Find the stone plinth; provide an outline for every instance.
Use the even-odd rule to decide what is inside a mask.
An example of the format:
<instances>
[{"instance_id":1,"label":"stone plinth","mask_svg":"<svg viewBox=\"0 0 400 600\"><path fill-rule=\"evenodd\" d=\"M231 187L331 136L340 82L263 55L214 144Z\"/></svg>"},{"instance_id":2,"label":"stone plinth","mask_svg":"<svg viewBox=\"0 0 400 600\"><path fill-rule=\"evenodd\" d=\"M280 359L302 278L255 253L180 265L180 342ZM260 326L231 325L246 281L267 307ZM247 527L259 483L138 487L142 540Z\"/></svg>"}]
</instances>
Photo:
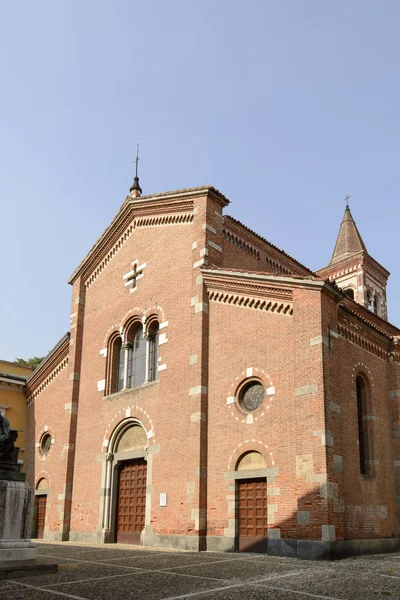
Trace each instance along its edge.
<instances>
[{"instance_id":1,"label":"stone plinth","mask_svg":"<svg viewBox=\"0 0 400 600\"><path fill-rule=\"evenodd\" d=\"M26 560L32 560L36 558L36 547L29 539L30 522L33 499L33 491L27 483L23 481L6 480L0 479L0 564L5 561Z\"/></svg>"},{"instance_id":2,"label":"stone plinth","mask_svg":"<svg viewBox=\"0 0 400 600\"><path fill-rule=\"evenodd\" d=\"M0 479L0 579L37 573L44 569L48 572L57 572L57 564L51 564L42 565L36 561L37 550L35 544L30 541L30 524L33 500L34 496L32 488L24 481L16 480L16 474L24 478L24 474L11 473L9 479Z\"/></svg>"}]
</instances>

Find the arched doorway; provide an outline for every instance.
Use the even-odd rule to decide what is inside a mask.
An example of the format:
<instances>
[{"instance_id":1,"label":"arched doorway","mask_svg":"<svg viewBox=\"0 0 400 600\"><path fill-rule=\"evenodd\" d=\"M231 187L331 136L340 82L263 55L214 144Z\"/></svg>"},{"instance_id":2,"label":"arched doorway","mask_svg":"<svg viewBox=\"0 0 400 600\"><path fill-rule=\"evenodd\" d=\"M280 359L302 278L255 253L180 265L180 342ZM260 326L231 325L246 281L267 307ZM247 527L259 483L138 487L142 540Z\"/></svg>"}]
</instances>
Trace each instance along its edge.
<instances>
[{"instance_id":1,"label":"arched doorway","mask_svg":"<svg viewBox=\"0 0 400 600\"><path fill-rule=\"evenodd\" d=\"M103 522L103 541L110 542L140 544L143 531L145 527L147 486L147 459L148 441L146 431L137 420L129 418L122 422L114 432L111 437L109 449L113 450L106 455L104 511Z\"/></svg>"},{"instance_id":2,"label":"arched doorway","mask_svg":"<svg viewBox=\"0 0 400 600\"><path fill-rule=\"evenodd\" d=\"M43 477L38 481L36 486L35 495L35 500L33 514L33 520L32 533L33 537L39 539L43 539L46 521L47 497L49 492L49 488L47 480Z\"/></svg>"},{"instance_id":3,"label":"arched doorway","mask_svg":"<svg viewBox=\"0 0 400 600\"><path fill-rule=\"evenodd\" d=\"M249 451L240 457L236 465L237 476L236 483L237 513L237 537L238 541L237 546L239 552L248 552L267 553L268 531L267 498L267 480L265 476L257 477L257 471L265 470L267 465L263 456L259 453L255 451Z\"/></svg>"}]
</instances>

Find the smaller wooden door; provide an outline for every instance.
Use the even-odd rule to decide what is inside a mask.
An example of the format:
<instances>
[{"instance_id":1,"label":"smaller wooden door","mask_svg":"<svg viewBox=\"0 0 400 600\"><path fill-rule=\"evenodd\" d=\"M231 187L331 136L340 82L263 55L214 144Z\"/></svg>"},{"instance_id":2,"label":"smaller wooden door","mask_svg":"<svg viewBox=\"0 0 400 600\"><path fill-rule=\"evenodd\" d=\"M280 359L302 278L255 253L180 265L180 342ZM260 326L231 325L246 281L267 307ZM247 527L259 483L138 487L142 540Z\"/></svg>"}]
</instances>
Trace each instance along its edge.
<instances>
[{"instance_id":1,"label":"smaller wooden door","mask_svg":"<svg viewBox=\"0 0 400 600\"><path fill-rule=\"evenodd\" d=\"M146 492L147 464L144 459L137 459L135 460L123 462L120 468L119 473L118 505L117 520L117 542L121 543L140 544L140 536L145 524Z\"/></svg>"},{"instance_id":2,"label":"smaller wooden door","mask_svg":"<svg viewBox=\"0 0 400 600\"><path fill-rule=\"evenodd\" d=\"M35 498L36 520L36 538L43 539L45 523L46 509L47 495L36 495Z\"/></svg>"},{"instance_id":3,"label":"smaller wooden door","mask_svg":"<svg viewBox=\"0 0 400 600\"><path fill-rule=\"evenodd\" d=\"M237 486L238 497L239 503L238 502L239 551L243 551L261 553L267 553L267 547L268 528L267 515L267 484L266 479L257 479L239 480Z\"/></svg>"}]
</instances>

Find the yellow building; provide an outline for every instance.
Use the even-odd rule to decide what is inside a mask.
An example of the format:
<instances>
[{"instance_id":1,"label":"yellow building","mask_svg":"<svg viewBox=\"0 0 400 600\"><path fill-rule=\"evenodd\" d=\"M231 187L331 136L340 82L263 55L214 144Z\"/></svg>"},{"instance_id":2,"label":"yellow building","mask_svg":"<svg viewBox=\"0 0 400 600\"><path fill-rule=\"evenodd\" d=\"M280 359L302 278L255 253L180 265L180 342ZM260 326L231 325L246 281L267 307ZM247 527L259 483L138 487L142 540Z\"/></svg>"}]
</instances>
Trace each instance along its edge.
<instances>
[{"instance_id":1,"label":"yellow building","mask_svg":"<svg viewBox=\"0 0 400 600\"><path fill-rule=\"evenodd\" d=\"M26 367L0 359L0 413L8 418L11 428L18 430L18 439L16 445L20 448L19 459L20 464L23 465L24 461L25 440L26 418L26 399L24 395L24 387L27 379L33 370L29 367Z\"/></svg>"}]
</instances>

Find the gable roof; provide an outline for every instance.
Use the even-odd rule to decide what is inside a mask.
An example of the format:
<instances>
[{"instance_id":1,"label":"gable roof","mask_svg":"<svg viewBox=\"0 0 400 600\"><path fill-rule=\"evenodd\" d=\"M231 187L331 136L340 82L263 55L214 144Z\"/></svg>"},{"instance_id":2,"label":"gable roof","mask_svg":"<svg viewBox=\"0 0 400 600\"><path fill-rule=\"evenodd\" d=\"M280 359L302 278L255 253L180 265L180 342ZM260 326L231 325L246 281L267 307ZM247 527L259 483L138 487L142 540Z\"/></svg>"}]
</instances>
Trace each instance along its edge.
<instances>
[{"instance_id":1,"label":"gable roof","mask_svg":"<svg viewBox=\"0 0 400 600\"><path fill-rule=\"evenodd\" d=\"M148 204L148 208L151 208L152 204L161 206L166 205L171 201L188 200L202 194L210 194L220 202L223 206L227 206L231 202L218 190L212 186L201 186L196 187L136 197L127 196L119 211L108 226L100 236L69 278L68 283L73 284L76 279L89 265L98 261L100 256L104 255L108 246L114 238L118 236L132 219L136 211L140 210L140 206Z\"/></svg>"}]
</instances>

